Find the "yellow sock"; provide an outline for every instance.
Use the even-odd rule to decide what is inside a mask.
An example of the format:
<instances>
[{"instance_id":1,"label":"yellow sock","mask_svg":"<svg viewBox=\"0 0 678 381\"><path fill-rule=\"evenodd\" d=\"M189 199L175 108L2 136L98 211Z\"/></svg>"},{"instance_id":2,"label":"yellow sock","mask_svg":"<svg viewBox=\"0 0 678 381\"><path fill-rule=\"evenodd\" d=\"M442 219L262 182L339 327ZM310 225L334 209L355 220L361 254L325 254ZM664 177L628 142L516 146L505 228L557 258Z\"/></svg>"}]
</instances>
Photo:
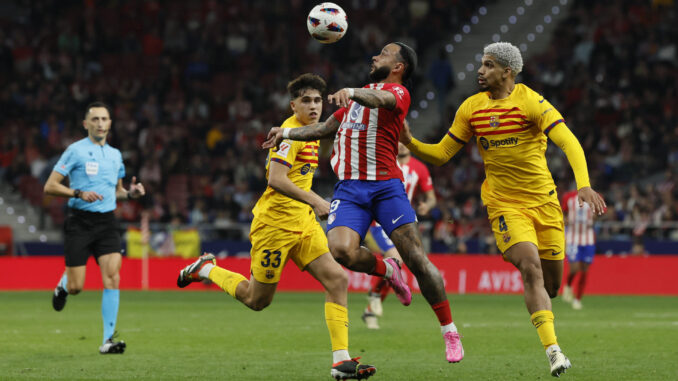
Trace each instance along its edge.
<instances>
[{"instance_id":1,"label":"yellow sock","mask_svg":"<svg viewBox=\"0 0 678 381\"><path fill-rule=\"evenodd\" d=\"M243 275L225 269L217 266L216 266L209 272L209 279L212 281L230 295L236 298L236 289L239 283L248 280Z\"/></svg>"},{"instance_id":2,"label":"yellow sock","mask_svg":"<svg viewBox=\"0 0 678 381\"><path fill-rule=\"evenodd\" d=\"M334 303L326 302L325 305L325 319L329 331L332 348L332 351L343 350L348 350L348 315L347 308Z\"/></svg>"},{"instance_id":3,"label":"yellow sock","mask_svg":"<svg viewBox=\"0 0 678 381\"><path fill-rule=\"evenodd\" d=\"M554 316L552 311L546 310L537 311L531 315L531 319L532 323L536 328L541 341L545 349L552 345L557 345L557 338L555 333L554 322Z\"/></svg>"}]
</instances>

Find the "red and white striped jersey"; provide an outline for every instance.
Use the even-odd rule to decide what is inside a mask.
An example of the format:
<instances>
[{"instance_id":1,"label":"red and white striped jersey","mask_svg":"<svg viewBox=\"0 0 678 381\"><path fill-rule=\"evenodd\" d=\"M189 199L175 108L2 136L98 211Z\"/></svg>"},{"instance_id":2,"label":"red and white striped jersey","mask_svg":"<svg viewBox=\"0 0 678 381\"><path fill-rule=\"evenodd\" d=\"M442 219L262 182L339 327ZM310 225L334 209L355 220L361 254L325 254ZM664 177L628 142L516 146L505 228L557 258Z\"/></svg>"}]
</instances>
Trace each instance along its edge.
<instances>
[{"instance_id":1,"label":"red and white striped jersey","mask_svg":"<svg viewBox=\"0 0 678 381\"><path fill-rule=\"evenodd\" d=\"M410 158L407 164L401 165L402 173L403 171L405 189L409 200L412 201L417 194L427 192L433 188L432 181L428 168L421 162L413 157Z\"/></svg>"},{"instance_id":2,"label":"red and white striped jersey","mask_svg":"<svg viewBox=\"0 0 678 381\"><path fill-rule=\"evenodd\" d=\"M353 101L349 103L348 108L341 108L332 115L341 123L336 135L330 163L339 180L386 180L394 178L403 180L402 172L396 161L399 137L403 122L410 105L410 95L407 89L402 85L393 83L372 83L363 88L389 91L395 95L396 105L393 110L381 108L367 108Z\"/></svg>"},{"instance_id":3,"label":"red and white striped jersey","mask_svg":"<svg viewBox=\"0 0 678 381\"><path fill-rule=\"evenodd\" d=\"M566 241L567 245L575 245L580 246L595 245L595 237L593 227L593 212L587 202L579 207L578 194L577 190L566 193L563 197L562 204L563 210L566 214Z\"/></svg>"}]
</instances>

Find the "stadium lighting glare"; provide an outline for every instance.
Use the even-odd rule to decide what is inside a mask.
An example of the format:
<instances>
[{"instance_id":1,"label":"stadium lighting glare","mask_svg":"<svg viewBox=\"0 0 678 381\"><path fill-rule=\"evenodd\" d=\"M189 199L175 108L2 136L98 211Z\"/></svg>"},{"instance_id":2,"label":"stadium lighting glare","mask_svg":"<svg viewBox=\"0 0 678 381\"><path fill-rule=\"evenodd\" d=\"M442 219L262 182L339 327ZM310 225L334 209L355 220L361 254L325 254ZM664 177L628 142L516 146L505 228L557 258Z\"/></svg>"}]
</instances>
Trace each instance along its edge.
<instances>
[{"instance_id":1,"label":"stadium lighting glare","mask_svg":"<svg viewBox=\"0 0 678 381\"><path fill-rule=\"evenodd\" d=\"M544 22L548 24L549 23L553 20L552 19L550 15L546 15L545 17L544 15Z\"/></svg>"},{"instance_id":2,"label":"stadium lighting glare","mask_svg":"<svg viewBox=\"0 0 678 381\"><path fill-rule=\"evenodd\" d=\"M10 206L6 209L6 213L9 215L13 215L14 213L14 208Z\"/></svg>"},{"instance_id":3,"label":"stadium lighting glare","mask_svg":"<svg viewBox=\"0 0 678 381\"><path fill-rule=\"evenodd\" d=\"M36 227L34 225L30 225L28 228L28 231L31 233L35 233L36 231Z\"/></svg>"},{"instance_id":4,"label":"stadium lighting glare","mask_svg":"<svg viewBox=\"0 0 678 381\"><path fill-rule=\"evenodd\" d=\"M464 25L462 28L462 31L467 34L470 33L471 29L472 28L468 25Z\"/></svg>"},{"instance_id":5,"label":"stadium lighting glare","mask_svg":"<svg viewBox=\"0 0 678 381\"><path fill-rule=\"evenodd\" d=\"M527 44L523 43L522 42L519 46L519 48L521 51L522 52L526 52L527 50Z\"/></svg>"},{"instance_id":6,"label":"stadium lighting glare","mask_svg":"<svg viewBox=\"0 0 678 381\"><path fill-rule=\"evenodd\" d=\"M468 63L466 66L466 70L470 72L472 72L474 69L474 64L472 63Z\"/></svg>"},{"instance_id":7,"label":"stadium lighting glare","mask_svg":"<svg viewBox=\"0 0 678 381\"><path fill-rule=\"evenodd\" d=\"M414 110L410 112L410 114L413 119L417 119L419 116L419 114L417 110Z\"/></svg>"},{"instance_id":8,"label":"stadium lighting glare","mask_svg":"<svg viewBox=\"0 0 678 381\"><path fill-rule=\"evenodd\" d=\"M525 0L524 2L526 6L531 6L533 4L533 0Z\"/></svg>"},{"instance_id":9,"label":"stadium lighting glare","mask_svg":"<svg viewBox=\"0 0 678 381\"><path fill-rule=\"evenodd\" d=\"M462 41L462 35L460 34L456 34L454 37L455 42L459 43L460 42Z\"/></svg>"},{"instance_id":10,"label":"stadium lighting glare","mask_svg":"<svg viewBox=\"0 0 678 381\"><path fill-rule=\"evenodd\" d=\"M518 21L517 20L516 16L513 15L508 18L510 19L508 19L510 24L514 24Z\"/></svg>"},{"instance_id":11,"label":"stadium lighting glare","mask_svg":"<svg viewBox=\"0 0 678 381\"><path fill-rule=\"evenodd\" d=\"M529 33L527 36L527 40L531 42L533 42L535 39L535 35L533 33Z\"/></svg>"},{"instance_id":12,"label":"stadium lighting glare","mask_svg":"<svg viewBox=\"0 0 678 381\"><path fill-rule=\"evenodd\" d=\"M482 57L483 55L479 53L475 55L475 59L477 62L481 62L482 61Z\"/></svg>"},{"instance_id":13,"label":"stadium lighting glare","mask_svg":"<svg viewBox=\"0 0 678 381\"><path fill-rule=\"evenodd\" d=\"M19 217L18 215L17 222L20 224L24 224L26 221L25 216L21 215Z\"/></svg>"},{"instance_id":14,"label":"stadium lighting glare","mask_svg":"<svg viewBox=\"0 0 678 381\"><path fill-rule=\"evenodd\" d=\"M479 14L482 15L486 15L487 11L487 8L483 6L481 6L478 11Z\"/></svg>"},{"instance_id":15,"label":"stadium lighting glare","mask_svg":"<svg viewBox=\"0 0 678 381\"><path fill-rule=\"evenodd\" d=\"M419 104L420 108L425 109L427 109L428 105L428 101L424 100L421 100Z\"/></svg>"},{"instance_id":16,"label":"stadium lighting glare","mask_svg":"<svg viewBox=\"0 0 678 381\"><path fill-rule=\"evenodd\" d=\"M479 20L478 16L475 15L471 17L471 23L475 25L476 24L478 24Z\"/></svg>"},{"instance_id":17,"label":"stadium lighting glare","mask_svg":"<svg viewBox=\"0 0 678 381\"><path fill-rule=\"evenodd\" d=\"M538 24L535 29L536 29L536 32L541 33L544 31L544 27L540 24Z\"/></svg>"},{"instance_id":18,"label":"stadium lighting glare","mask_svg":"<svg viewBox=\"0 0 678 381\"><path fill-rule=\"evenodd\" d=\"M459 72L457 76L459 80L463 81L466 77L466 74L463 72Z\"/></svg>"},{"instance_id":19,"label":"stadium lighting glare","mask_svg":"<svg viewBox=\"0 0 678 381\"><path fill-rule=\"evenodd\" d=\"M445 48L447 53L452 53L454 50L454 46L451 44L447 44Z\"/></svg>"},{"instance_id":20,"label":"stadium lighting glare","mask_svg":"<svg viewBox=\"0 0 678 381\"><path fill-rule=\"evenodd\" d=\"M40 242L46 242L47 240L47 239L46 235L42 234L39 237Z\"/></svg>"},{"instance_id":21,"label":"stadium lighting glare","mask_svg":"<svg viewBox=\"0 0 678 381\"><path fill-rule=\"evenodd\" d=\"M426 98L429 100L433 100L435 97L435 93L433 91L429 91L428 93L427 91Z\"/></svg>"},{"instance_id":22,"label":"stadium lighting glare","mask_svg":"<svg viewBox=\"0 0 678 381\"><path fill-rule=\"evenodd\" d=\"M499 34L494 34L492 37L493 42L499 42L501 38Z\"/></svg>"},{"instance_id":23,"label":"stadium lighting glare","mask_svg":"<svg viewBox=\"0 0 678 381\"><path fill-rule=\"evenodd\" d=\"M516 9L516 13L519 15L523 15L525 13L525 9L521 6Z\"/></svg>"},{"instance_id":24,"label":"stadium lighting glare","mask_svg":"<svg viewBox=\"0 0 678 381\"><path fill-rule=\"evenodd\" d=\"M566 0L560 0L560 4L564 6L565 5L567 5L568 1Z\"/></svg>"},{"instance_id":25,"label":"stadium lighting glare","mask_svg":"<svg viewBox=\"0 0 678 381\"><path fill-rule=\"evenodd\" d=\"M501 33L507 33L509 29L507 25L504 24L500 26L500 29Z\"/></svg>"},{"instance_id":26,"label":"stadium lighting glare","mask_svg":"<svg viewBox=\"0 0 678 381\"><path fill-rule=\"evenodd\" d=\"M560 10L561 9L557 6L553 6L555 7L552 7L552 14L556 15L559 14Z\"/></svg>"},{"instance_id":27,"label":"stadium lighting glare","mask_svg":"<svg viewBox=\"0 0 678 381\"><path fill-rule=\"evenodd\" d=\"M0 199L0 205L4 204L4 200L1 196Z\"/></svg>"}]
</instances>

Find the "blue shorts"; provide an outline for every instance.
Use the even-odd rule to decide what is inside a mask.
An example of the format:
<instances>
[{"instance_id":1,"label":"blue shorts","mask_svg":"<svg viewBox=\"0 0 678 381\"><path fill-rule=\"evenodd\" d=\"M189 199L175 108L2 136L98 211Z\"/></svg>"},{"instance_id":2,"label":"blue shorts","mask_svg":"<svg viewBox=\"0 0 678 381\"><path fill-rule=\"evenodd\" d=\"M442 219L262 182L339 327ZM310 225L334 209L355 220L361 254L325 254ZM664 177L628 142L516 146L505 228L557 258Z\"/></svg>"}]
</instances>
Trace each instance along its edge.
<instances>
[{"instance_id":1,"label":"blue shorts","mask_svg":"<svg viewBox=\"0 0 678 381\"><path fill-rule=\"evenodd\" d=\"M383 253L395 247L393 243L380 225L372 226L369 229L369 230L374 240L381 251Z\"/></svg>"},{"instance_id":2,"label":"blue shorts","mask_svg":"<svg viewBox=\"0 0 678 381\"><path fill-rule=\"evenodd\" d=\"M593 262L595 251L595 245L567 245L566 254L569 262L583 262L589 264Z\"/></svg>"},{"instance_id":3,"label":"blue shorts","mask_svg":"<svg viewBox=\"0 0 678 381\"><path fill-rule=\"evenodd\" d=\"M346 226L357 232L362 240L373 220L377 221L382 227L388 236L398 227L409 223L416 222L416 215L408 199L403 183L398 178L380 181L342 180L335 185L334 196L330 208L327 225L328 231L337 226Z\"/></svg>"}]
</instances>

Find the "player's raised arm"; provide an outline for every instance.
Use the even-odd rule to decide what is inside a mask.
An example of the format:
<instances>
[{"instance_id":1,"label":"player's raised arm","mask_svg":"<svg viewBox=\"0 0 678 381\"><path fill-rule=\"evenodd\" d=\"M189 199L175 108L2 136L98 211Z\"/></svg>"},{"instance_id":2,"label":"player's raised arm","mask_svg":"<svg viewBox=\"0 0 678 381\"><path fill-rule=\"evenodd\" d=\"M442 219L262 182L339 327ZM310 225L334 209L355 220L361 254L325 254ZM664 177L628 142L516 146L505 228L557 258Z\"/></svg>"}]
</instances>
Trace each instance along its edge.
<instances>
[{"instance_id":1,"label":"player's raised arm","mask_svg":"<svg viewBox=\"0 0 678 381\"><path fill-rule=\"evenodd\" d=\"M311 141L331 137L337 132L340 123L332 114L325 122L308 125L296 128L287 128L273 127L269 132L266 141L263 142L262 147L264 149L277 148L283 139L288 139L300 141Z\"/></svg>"},{"instance_id":2,"label":"player's raised arm","mask_svg":"<svg viewBox=\"0 0 678 381\"><path fill-rule=\"evenodd\" d=\"M584 152L578 140L570 130L564 123L559 123L550 130L548 137L563 150L573 170L577 185L579 202L585 202L589 204L595 214L602 215L606 209L606 205L603 198L591 188L589 178Z\"/></svg>"},{"instance_id":3,"label":"player's raised arm","mask_svg":"<svg viewBox=\"0 0 678 381\"><path fill-rule=\"evenodd\" d=\"M329 102L337 105L340 107L348 107L351 100L352 100L361 105L370 108L385 108L390 110L394 109L397 103L395 95L389 91L363 88L344 88L335 93L328 96Z\"/></svg>"},{"instance_id":4,"label":"player's raised arm","mask_svg":"<svg viewBox=\"0 0 678 381\"><path fill-rule=\"evenodd\" d=\"M407 121L404 121L403 128L400 135L400 142L406 145L408 149L420 158L425 161L438 166L445 164L464 146L465 142L455 138L449 132L436 144L429 144L419 141L412 136Z\"/></svg>"}]
</instances>

